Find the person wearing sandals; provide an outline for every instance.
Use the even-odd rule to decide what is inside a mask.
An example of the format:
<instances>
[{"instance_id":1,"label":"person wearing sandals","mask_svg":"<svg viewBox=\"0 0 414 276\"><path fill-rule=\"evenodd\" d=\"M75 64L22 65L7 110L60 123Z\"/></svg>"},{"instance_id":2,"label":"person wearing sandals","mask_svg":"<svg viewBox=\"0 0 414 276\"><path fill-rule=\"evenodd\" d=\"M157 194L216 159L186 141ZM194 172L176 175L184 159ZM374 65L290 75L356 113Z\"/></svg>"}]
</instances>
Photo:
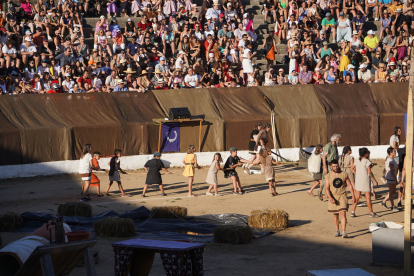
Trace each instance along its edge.
<instances>
[{"instance_id":1,"label":"person wearing sandals","mask_svg":"<svg viewBox=\"0 0 414 276\"><path fill-rule=\"evenodd\" d=\"M348 187L352 196L352 201L355 205L355 197L354 190L350 181L347 174L340 169L338 160L335 159L330 162L331 171L325 176L325 187L326 193L328 197L328 212L333 213L334 215L334 222L336 229L335 237L340 237L339 226L339 213L341 213L342 238L347 238L348 236L346 232L346 222L347 224L346 212L348 211L347 188Z\"/></svg>"},{"instance_id":2,"label":"person wearing sandals","mask_svg":"<svg viewBox=\"0 0 414 276\"><path fill-rule=\"evenodd\" d=\"M195 169L195 167L199 169L201 168L198 164L197 162L196 149L194 145L189 145L189 147L187 153L184 158L183 163L185 166L184 173L183 171L183 176L185 176L189 178L189 183L188 187L189 191L188 193L188 197L195 197L197 196L192 193L192 187L194 179Z\"/></svg>"},{"instance_id":3,"label":"person wearing sandals","mask_svg":"<svg viewBox=\"0 0 414 276\"><path fill-rule=\"evenodd\" d=\"M398 165L396 161L394 160L396 156L396 151L393 147L389 147L387 150L387 158L385 162L385 172L386 170L385 176L386 182L389 188L389 192L382 202L379 204L385 208L389 208L386 205L386 201L389 200L391 205L391 209L393 212L397 212L400 210L394 204L394 195L396 191L396 187L398 184L397 174L398 172Z\"/></svg>"},{"instance_id":4,"label":"person wearing sandals","mask_svg":"<svg viewBox=\"0 0 414 276\"><path fill-rule=\"evenodd\" d=\"M358 204L361 197L361 193L365 193L365 197L370 214L370 218L377 218L378 216L374 213L371 200L371 191L373 190L371 187L371 181L373 181L378 187L378 183L375 178L372 172L372 167L376 164L372 164L370 160L369 161L370 151L365 147L359 149L359 159L354 161L355 185L355 189L356 201L354 201L352 209L351 217L355 217L355 210Z\"/></svg>"},{"instance_id":5,"label":"person wearing sandals","mask_svg":"<svg viewBox=\"0 0 414 276\"><path fill-rule=\"evenodd\" d=\"M145 185L141 197L146 197L146 195L145 194L150 184L158 184L161 192L161 196L166 196L165 192L164 192L160 170L162 170L169 174L173 174L172 173L168 171L165 167L163 163L160 159L162 155L161 154L160 152L156 151L153 156L154 158L146 162L144 166L144 168L147 173L147 175Z\"/></svg>"},{"instance_id":6,"label":"person wearing sandals","mask_svg":"<svg viewBox=\"0 0 414 276\"><path fill-rule=\"evenodd\" d=\"M323 145L319 144L315 147L315 149L308 161L308 171L312 174L313 178L316 182L308 191L308 194L314 197L313 190L318 186L321 184L322 178L323 167L322 163L321 154L323 150ZM318 198L322 201L324 199L321 197ZM320 192L317 194L322 195Z\"/></svg>"},{"instance_id":7,"label":"person wearing sandals","mask_svg":"<svg viewBox=\"0 0 414 276\"><path fill-rule=\"evenodd\" d=\"M109 183L106 191L104 195L109 197L109 192L110 188L114 181L116 181L118 185L118 187L122 195L122 197L128 197L131 195L126 194L123 189L120 179L120 175L119 172L123 173L121 174L126 174L126 172L122 170L120 166L120 162L119 157L120 159L122 150L118 149L115 149L114 154L116 155L111 158L111 159L108 165L110 166L109 175Z\"/></svg>"},{"instance_id":8,"label":"person wearing sandals","mask_svg":"<svg viewBox=\"0 0 414 276\"><path fill-rule=\"evenodd\" d=\"M214 158L212 162L209 170L207 176L206 183L210 184L207 193L206 191L206 195L214 196L219 196L222 194L218 194L218 185L217 174L219 170L223 170L220 167L220 163L223 162L222 158L220 153L215 153ZM214 187L214 190L215 194L211 193L211 191Z\"/></svg>"},{"instance_id":9,"label":"person wearing sandals","mask_svg":"<svg viewBox=\"0 0 414 276\"><path fill-rule=\"evenodd\" d=\"M260 154L264 164L265 175L266 181L270 182L269 183L269 187L270 193L273 196L279 195L276 191L275 176L275 172L272 166L272 165L276 165L283 164L283 162L278 162L274 161L271 155L271 150L268 148L263 148Z\"/></svg>"},{"instance_id":10,"label":"person wearing sandals","mask_svg":"<svg viewBox=\"0 0 414 276\"><path fill-rule=\"evenodd\" d=\"M91 144L85 144L82 154L80 158L79 169L79 174L84 182L84 183L83 187L80 201L87 201L91 200L89 196L88 195L89 188L91 180L91 168L93 167L91 151L92 151L92 147Z\"/></svg>"}]
</instances>

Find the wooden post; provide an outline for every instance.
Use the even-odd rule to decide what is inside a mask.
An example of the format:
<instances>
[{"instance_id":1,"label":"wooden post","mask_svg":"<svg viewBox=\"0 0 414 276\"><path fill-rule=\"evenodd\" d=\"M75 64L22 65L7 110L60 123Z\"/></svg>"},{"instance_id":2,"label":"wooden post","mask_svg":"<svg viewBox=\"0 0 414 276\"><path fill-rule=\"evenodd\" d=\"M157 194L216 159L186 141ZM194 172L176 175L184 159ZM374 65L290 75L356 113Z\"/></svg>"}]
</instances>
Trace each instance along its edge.
<instances>
[{"instance_id":1,"label":"wooden post","mask_svg":"<svg viewBox=\"0 0 414 276\"><path fill-rule=\"evenodd\" d=\"M412 91L414 84L414 78L413 73L410 73L410 79L408 100L407 107L407 124L406 131L407 135L406 146L406 156L405 160L406 180L404 210L404 275L408 276L411 275L411 239L412 209L412 204L411 206L412 198L412 188L413 174L412 176L413 168L413 146L414 134L413 99ZM412 51L411 56L411 62L413 65L414 59L414 51Z\"/></svg>"},{"instance_id":2,"label":"wooden post","mask_svg":"<svg viewBox=\"0 0 414 276\"><path fill-rule=\"evenodd\" d=\"M158 152L160 152L161 143L162 129L162 124L160 121L159 132L158 147Z\"/></svg>"},{"instance_id":3,"label":"wooden post","mask_svg":"<svg viewBox=\"0 0 414 276\"><path fill-rule=\"evenodd\" d=\"M49 253L41 254L39 258L41 266L43 275L46 276L55 276L54 269L52 261L51 256Z\"/></svg>"},{"instance_id":4,"label":"wooden post","mask_svg":"<svg viewBox=\"0 0 414 276\"><path fill-rule=\"evenodd\" d=\"M201 140L202 126L202 120L200 120L200 124L199 135L199 148L198 149L200 153L201 151Z\"/></svg>"},{"instance_id":5,"label":"wooden post","mask_svg":"<svg viewBox=\"0 0 414 276\"><path fill-rule=\"evenodd\" d=\"M86 247L83 251L85 265L87 276L95 276L97 275L96 272L94 258L92 252L92 248L90 247Z\"/></svg>"}]
</instances>

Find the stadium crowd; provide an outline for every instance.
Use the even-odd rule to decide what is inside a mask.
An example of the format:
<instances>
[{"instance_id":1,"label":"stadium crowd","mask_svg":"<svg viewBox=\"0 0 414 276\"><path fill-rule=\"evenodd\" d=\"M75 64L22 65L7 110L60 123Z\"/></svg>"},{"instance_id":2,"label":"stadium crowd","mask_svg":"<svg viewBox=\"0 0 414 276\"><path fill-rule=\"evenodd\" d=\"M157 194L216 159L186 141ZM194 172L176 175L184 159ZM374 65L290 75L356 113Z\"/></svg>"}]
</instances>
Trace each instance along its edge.
<instances>
[{"instance_id":1,"label":"stadium crowd","mask_svg":"<svg viewBox=\"0 0 414 276\"><path fill-rule=\"evenodd\" d=\"M70 0L39 0L34 4L28 0L20 0L19 6L10 0L1 1L0 26L0 94L41 93L68 93L134 91L143 92L154 89L178 89L187 88L285 85L372 82L393 82L408 81L410 70L410 51L414 38L413 29L413 0L331 0L304 1L286 0L264 0L261 5L246 9L240 0L205 0L200 8L190 0L122 0L86 1ZM85 18L100 18L94 27L86 29ZM254 25L254 16L264 17L264 24ZM380 21L380 29L375 33L376 25L368 20ZM126 25L121 27L117 21L117 17L126 20ZM253 9L258 7L257 14L252 14ZM266 65L259 62L262 57Z\"/></svg>"}]
</instances>

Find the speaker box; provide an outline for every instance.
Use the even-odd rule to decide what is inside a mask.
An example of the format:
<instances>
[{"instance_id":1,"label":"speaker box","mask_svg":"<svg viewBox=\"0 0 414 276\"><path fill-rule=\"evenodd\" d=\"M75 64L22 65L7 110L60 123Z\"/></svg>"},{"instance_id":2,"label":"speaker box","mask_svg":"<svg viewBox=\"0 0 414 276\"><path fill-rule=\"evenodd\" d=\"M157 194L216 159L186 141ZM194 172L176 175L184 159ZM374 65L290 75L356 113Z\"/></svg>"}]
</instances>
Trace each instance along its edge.
<instances>
[{"instance_id":1,"label":"speaker box","mask_svg":"<svg viewBox=\"0 0 414 276\"><path fill-rule=\"evenodd\" d=\"M182 119L191 119L191 115L187 107L183 107L179 108L170 108L169 113L169 120Z\"/></svg>"}]
</instances>

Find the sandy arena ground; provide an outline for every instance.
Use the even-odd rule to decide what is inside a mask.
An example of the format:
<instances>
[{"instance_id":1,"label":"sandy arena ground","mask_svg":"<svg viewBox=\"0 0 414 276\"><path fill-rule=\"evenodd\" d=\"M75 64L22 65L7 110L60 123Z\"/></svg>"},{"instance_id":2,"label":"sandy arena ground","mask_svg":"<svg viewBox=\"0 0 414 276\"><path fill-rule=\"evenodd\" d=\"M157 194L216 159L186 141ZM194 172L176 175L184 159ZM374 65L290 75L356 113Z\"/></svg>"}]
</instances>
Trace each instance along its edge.
<instances>
[{"instance_id":1,"label":"sandy arena ground","mask_svg":"<svg viewBox=\"0 0 414 276\"><path fill-rule=\"evenodd\" d=\"M278 196L271 197L263 175L248 175L243 173L242 168L238 169L242 184L247 193L242 196L233 196L231 181L223 177L223 173L219 174L219 192L225 194L220 197L205 196L208 185L204 182L208 169L206 167L196 172L194 191L198 198L187 198L187 178L183 177L181 168L170 168L174 175L163 175L167 197L161 197L157 186L150 187L147 198L140 197L146 176L143 170L131 171L126 175L121 175L123 187L132 197L122 198L116 184L111 187L112 197L95 197L96 188L92 187L90 191L92 199L93 213L97 214L111 209L121 213L143 206L149 208L166 204L187 207L189 215L236 213L248 215L250 210L262 208L283 209L289 213L291 226L287 229L244 245L233 245L213 243L206 244L204 259L205 275L305 275L307 270L342 268L361 268L375 275L401 275L404 269L371 266L371 233L367 230L370 223L385 220L403 223L403 212L394 213L381 207L378 200L374 201L374 210L380 217L376 219L369 218L368 207L360 207L356 209L357 218L351 218L348 213L347 231L350 237L346 239L334 237L333 215L327 212L327 201L322 202L316 197L309 196L307 191L314 182L305 168L290 166L276 166L276 177ZM78 175L62 175L50 177L39 177L23 179L2 180L0 187L0 214L7 211L22 212L32 211L56 213L58 203L76 200L80 195L80 179ZM98 238L99 241L95 248L99 250L100 260L96 267L98 275L113 275L114 260L111 244L124 239L110 239ZM375 190L380 194L385 195L389 189L379 180L383 166L384 160L377 160L380 165L374 168L375 175L380 184ZM165 275L160 258L156 255L150 275ZM3 245L27 235L26 233L9 233L2 233ZM101 181L101 193L106 190L108 174L98 174ZM69 275L86 276L84 268L77 268Z\"/></svg>"}]
</instances>

